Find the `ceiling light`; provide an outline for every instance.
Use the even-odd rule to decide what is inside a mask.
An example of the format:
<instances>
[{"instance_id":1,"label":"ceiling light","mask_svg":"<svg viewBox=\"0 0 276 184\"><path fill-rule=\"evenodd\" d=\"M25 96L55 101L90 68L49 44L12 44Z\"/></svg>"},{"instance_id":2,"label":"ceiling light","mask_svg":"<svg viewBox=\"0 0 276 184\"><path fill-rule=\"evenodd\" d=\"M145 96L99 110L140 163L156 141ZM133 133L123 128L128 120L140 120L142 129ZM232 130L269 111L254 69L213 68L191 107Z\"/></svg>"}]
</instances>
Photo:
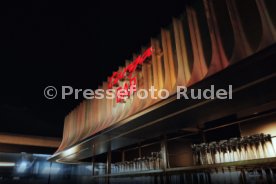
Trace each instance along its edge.
<instances>
[{"instance_id":1,"label":"ceiling light","mask_svg":"<svg viewBox=\"0 0 276 184\"><path fill-rule=\"evenodd\" d=\"M15 163L11 162L0 162L0 167L14 167L15 165Z\"/></svg>"}]
</instances>

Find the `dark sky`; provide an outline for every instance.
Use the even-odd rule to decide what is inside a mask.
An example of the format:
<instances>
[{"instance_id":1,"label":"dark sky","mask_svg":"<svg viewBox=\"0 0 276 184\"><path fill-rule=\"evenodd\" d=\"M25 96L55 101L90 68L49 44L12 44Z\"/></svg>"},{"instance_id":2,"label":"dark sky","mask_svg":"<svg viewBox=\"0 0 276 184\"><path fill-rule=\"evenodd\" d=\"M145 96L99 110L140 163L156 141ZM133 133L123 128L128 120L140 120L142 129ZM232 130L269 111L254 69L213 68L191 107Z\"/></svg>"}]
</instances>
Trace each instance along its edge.
<instances>
[{"instance_id":1,"label":"dark sky","mask_svg":"<svg viewBox=\"0 0 276 184\"><path fill-rule=\"evenodd\" d=\"M53 1L46 0L21 1L1 1L0 36L1 86L0 107L0 132L7 132L25 134L52 136L62 136L63 122L64 116L81 101L71 98L62 101L59 95L56 100L47 100L43 95L43 91L46 86L53 85L59 89L63 85L69 85L75 88L85 89L89 88L94 89L114 71L128 59L131 59L132 53L140 50L141 46L149 43L150 37L158 34L161 27L169 24L172 17L180 14L184 8L185 0L172 0L165 2L155 0L139 1Z\"/></svg>"}]
</instances>

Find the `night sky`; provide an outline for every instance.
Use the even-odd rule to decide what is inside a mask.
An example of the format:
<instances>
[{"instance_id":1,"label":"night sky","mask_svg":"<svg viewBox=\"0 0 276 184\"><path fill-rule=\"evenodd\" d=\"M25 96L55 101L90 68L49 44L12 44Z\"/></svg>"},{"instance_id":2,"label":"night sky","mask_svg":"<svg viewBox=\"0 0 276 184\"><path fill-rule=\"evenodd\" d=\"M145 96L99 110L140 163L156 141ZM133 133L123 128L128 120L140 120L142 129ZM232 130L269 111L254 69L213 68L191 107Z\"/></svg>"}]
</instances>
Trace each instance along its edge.
<instances>
[{"instance_id":1,"label":"night sky","mask_svg":"<svg viewBox=\"0 0 276 184\"><path fill-rule=\"evenodd\" d=\"M83 2L77 1L49 1L45 0L35 1L1 1L1 15L0 22L1 26L0 43L1 76L0 111L1 132L47 136L61 137L63 129L63 119L81 100L76 100L72 97L62 101L60 96L53 100L48 100L43 96L43 91L46 86L52 85L59 89L65 84L76 88L84 89L88 88L95 89L115 70L121 65L124 65L126 59L131 59L132 53L139 52L141 46L149 44L150 37L158 36L161 27L169 25L173 16L178 16L184 9L185 0L171 0L166 2L156 1L87 1Z\"/></svg>"}]
</instances>

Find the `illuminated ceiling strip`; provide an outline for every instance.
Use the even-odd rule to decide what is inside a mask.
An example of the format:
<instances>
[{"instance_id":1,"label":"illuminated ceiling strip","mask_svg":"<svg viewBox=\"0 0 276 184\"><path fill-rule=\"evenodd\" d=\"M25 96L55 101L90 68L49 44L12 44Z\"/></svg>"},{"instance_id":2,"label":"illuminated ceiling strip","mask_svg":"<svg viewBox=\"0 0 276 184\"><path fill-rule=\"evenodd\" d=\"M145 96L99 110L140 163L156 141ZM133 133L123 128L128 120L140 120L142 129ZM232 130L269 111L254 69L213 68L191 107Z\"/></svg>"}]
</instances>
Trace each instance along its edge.
<instances>
[{"instance_id":1,"label":"illuminated ceiling strip","mask_svg":"<svg viewBox=\"0 0 276 184\"><path fill-rule=\"evenodd\" d=\"M15 165L15 163L11 162L0 162L0 167L14 167Z\"/></svg>"}]
</instances>

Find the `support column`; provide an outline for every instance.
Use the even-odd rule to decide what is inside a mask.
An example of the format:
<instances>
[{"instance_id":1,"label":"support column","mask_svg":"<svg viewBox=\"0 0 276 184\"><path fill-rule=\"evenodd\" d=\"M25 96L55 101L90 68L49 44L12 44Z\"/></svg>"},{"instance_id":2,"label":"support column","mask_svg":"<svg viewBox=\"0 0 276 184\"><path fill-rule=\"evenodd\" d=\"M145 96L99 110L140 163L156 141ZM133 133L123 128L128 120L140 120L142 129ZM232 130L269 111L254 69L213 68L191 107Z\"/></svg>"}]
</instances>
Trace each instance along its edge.
<instances>
[{"instance_id":1,"label":"support column","mask_svg":"<svg viewBox=\"0 0 276 184\"><path fill-rule=\"evenodd\" d=\"M111 174L111 150L109 146L109 149L107 153L106 168L106 174ZM109 178L109 176L106 177L106 182L104 183L109 184L110 183Z\"/></svg>"},{"instance_id":2,"label":"support column","mask_svg":"<svg viewBox=\"0 0 276 184\"><path fill-rule=\"evenodd\" d=\"M106 167L106 174L111 174L111 153L110 149L107 153Z\"/></svg>"},{"instance_id":3,"label":"support column","mask_svg":"<svg viewBox=\"0 0 276 184\"><path fill-rule=\"evenodd\" d=\"M95 174L95 147L93 144L92 149L92 156L93 154L92 159L92 176L96 175Z\"/></svg>"},{"instance_id":4,"label":"support column","mask_svg":"<svg viewBox=\"0 0 276 184\"><path fill-rule=\"evenodd\" d=\"M165 134L163 137L162 135L161 142L161 159L162 157L161 162L161 167L164 171L163 180L165 184L167 183L171 183L169 181L169 177L167 175L166 171L169 166L168 158L167 145L167 138Z\"/></svg>"},{"instance_id":5,"label":"support column","mask_svg":"<svg viewBox=\"0 0 276 184\"><path fill-rule=\"evenodd\" d=\"M161 142L161 157L162 159L161 164L161 168L164 169L165 172L168 167L169 166L168 161L167 146L167 140L166 136L163 136Z\"/></svg>"}]
</instances>

